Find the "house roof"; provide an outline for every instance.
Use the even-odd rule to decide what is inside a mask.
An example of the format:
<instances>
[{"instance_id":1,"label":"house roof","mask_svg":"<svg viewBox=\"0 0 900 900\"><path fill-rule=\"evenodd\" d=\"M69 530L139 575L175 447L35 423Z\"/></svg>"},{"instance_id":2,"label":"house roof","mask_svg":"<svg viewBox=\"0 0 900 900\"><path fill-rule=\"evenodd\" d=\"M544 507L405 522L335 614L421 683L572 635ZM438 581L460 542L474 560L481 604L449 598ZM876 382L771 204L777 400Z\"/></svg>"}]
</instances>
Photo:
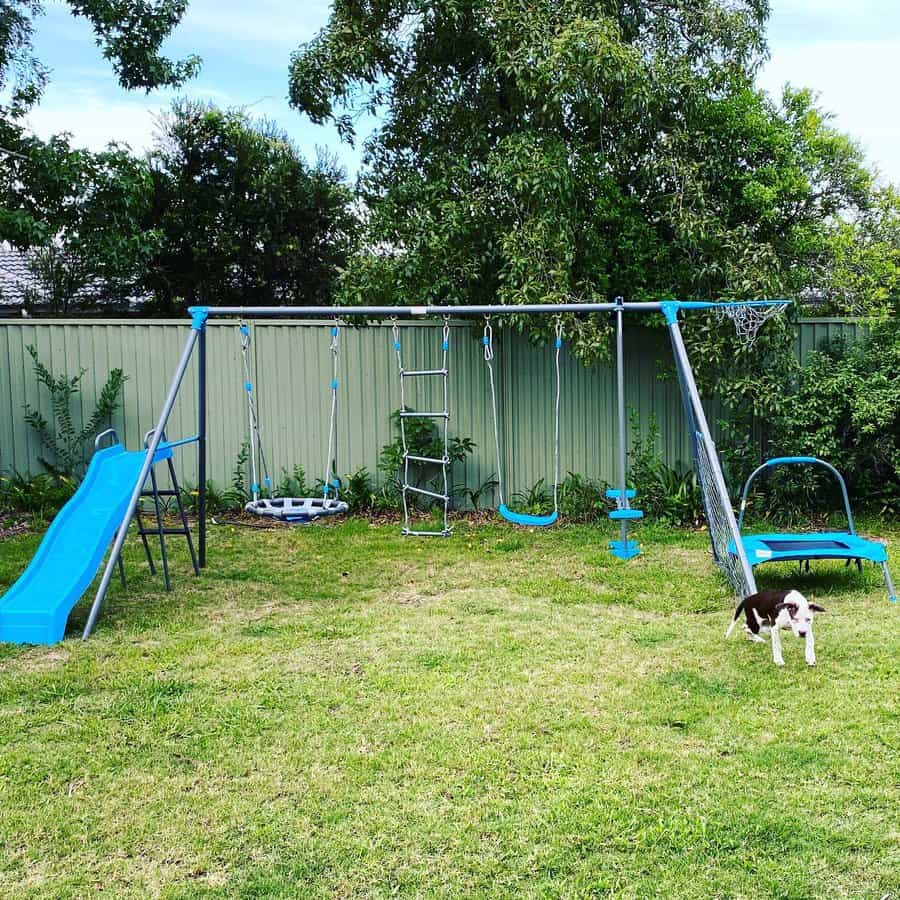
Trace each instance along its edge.
<instances>
[{"instance_id":1,"label":"house roof","mask_svg":"<svg viewBox=\"0 0 900 900\"><path fill-rule=\"evenodd\" d=\"M20 307L24 304L27 289L38 290L38 281L28 267L28 253L18 250L5 243L0 243L0 306Z\"/></svg>"}]
</instances>

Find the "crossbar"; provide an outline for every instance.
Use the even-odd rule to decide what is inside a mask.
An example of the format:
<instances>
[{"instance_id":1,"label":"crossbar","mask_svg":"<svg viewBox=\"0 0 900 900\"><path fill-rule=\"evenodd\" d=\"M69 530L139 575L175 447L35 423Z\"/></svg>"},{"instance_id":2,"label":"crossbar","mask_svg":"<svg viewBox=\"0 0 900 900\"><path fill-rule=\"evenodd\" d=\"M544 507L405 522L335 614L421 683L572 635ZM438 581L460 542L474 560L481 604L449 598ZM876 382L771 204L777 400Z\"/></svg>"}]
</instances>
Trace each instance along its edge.
<instances>
[{"instance_id":1,"label":"crossbar","mask_svg":"<svg viewBox=\"0 0 900 900\"><path fill-rule=\"evenodd\" d=\"M434 316L473 317L530 314L572 314L609 313L618 310L646 313L661 312L666 304L685 310L706 309L728 306L760 306L783 305L787 300L757 300L722 303L710 301L672 301L600 303L523 304L403 306L319 306L299 307L293 306L271 307L266 306L254 307L231 306L209 307L190 307L191 316L203 318L233 317L264 318L294 317L305 318L344 318L358 316L381 318L418 318Z\"/></svg>"}]
</instances>

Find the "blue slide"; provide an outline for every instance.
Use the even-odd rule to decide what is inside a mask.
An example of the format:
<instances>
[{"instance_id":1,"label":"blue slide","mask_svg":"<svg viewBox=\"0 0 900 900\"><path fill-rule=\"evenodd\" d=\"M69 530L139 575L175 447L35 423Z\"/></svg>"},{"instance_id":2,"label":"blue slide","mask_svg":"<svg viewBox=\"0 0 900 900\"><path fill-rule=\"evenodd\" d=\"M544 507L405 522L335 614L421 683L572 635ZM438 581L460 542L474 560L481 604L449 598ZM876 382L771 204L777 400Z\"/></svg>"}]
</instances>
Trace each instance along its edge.
<instances>
[{"instance_id":1,"label":"blue slide","mask_svg":"<svg viewBox=\"0 0 900 900\"><path fill-rule=\"evenodd\" d=\"M126 451L119 443L94 453L84 479L74 495L53 520L32 560L21 576L0 600L0 641L33 644L51 644L62 640L70 611L92 582L125 513L146 455L146 451ZM154 458L154 463L172 456L172 448L162 443Z\"/></svg>"}]
</instances>

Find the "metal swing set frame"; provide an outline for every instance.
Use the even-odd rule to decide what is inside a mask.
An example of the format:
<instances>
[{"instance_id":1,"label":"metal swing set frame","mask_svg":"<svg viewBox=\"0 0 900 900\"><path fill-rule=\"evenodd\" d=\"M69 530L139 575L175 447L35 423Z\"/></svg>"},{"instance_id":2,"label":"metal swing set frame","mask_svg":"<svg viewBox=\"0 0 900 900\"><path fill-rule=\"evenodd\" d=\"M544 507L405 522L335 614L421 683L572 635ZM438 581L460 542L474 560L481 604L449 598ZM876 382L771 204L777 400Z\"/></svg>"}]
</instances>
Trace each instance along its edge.
<instances>
[{"instance_id":1,"label":"metal swing set frame","mask_svg":"<svg viewBox=\"0 0 900 900\"><path fill-rule=\"evenodd\" d=\"M133 517L193 355L197 353L197 432L199 496L198 501L198 564L202 569L207 564L206 486L207 480L207 360L206 323L213 318L261 319L271 318L329 319L338 322L356 318L395 320L501 317L528 315L573 316L608 314L616 315L619 398L619 487L611 495L618 507L611 516L621 523L620 556L634 555L636 544L627 537L627 522L636 517L628 502L634 495L625 484L626 469L623 394L622 317L626 313L662 313L665 317L694 448L694 454L706 505L714 556L738 596L746 596L757 591L753 571L742 542L717 454L679 326L679 313L691 310L719 310L733 317L736 307L744 307L764 321L777 307L784 308L789 300L755 300L727 304L701 301L625 302L620 299L612 303L531 304L527 305L300 307L191 307L191 327L146 450L146 457L114 541L84 629L86 639L95 626L124 545L129 524Z\"/></svg>"}]
</instances>

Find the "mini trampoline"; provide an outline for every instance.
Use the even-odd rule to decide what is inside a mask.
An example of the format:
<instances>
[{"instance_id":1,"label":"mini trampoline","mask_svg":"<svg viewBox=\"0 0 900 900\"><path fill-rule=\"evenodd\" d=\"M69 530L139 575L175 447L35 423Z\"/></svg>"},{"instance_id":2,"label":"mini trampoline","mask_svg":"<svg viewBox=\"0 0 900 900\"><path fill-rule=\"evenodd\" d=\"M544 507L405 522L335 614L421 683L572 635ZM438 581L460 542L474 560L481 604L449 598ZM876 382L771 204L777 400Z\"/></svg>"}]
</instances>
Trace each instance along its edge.
<instances>
[{"instance_id":1,"label":"mini trampoline","mask_svg":"<svg viewBox=\"0 0 900 900\"><path fill-rule=\"evenodd\" d=\"M836 469L828 463L815 457L778 457L765 462L752 473L744 485L737 525L744 551L750 565L754 567L767 562L794 561L805 562L807 572L811 560L833 559L846 560L848 565L854 560L861 571L863 560L881 566L891 602L896 602L896 594L887 565L887 551L884 544L861 537L856 532L844 479ZM755 478L766 469L785 464L808 464L823 466L835 477L841 489L847 521L847 531L837 532L785 533L743 534L742 528L750 487ZM729 553L736 557L737 550L733 539L728 546Z\"/></svg>"}]
</instances>

